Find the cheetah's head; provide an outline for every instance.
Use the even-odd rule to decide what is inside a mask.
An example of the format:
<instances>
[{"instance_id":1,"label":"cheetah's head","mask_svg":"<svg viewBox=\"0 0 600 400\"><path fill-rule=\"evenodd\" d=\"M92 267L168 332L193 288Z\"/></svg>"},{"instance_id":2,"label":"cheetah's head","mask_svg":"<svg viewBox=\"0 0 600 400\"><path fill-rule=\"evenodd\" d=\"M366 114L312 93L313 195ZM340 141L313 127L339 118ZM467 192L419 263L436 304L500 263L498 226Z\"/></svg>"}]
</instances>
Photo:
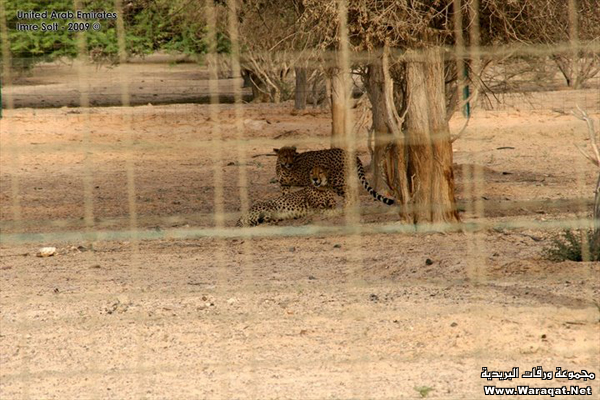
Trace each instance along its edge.
<instances>
[{"instance_id":1,"label":"cheetah's head","mask_svg":"<svg viewBox=\"0 0 600 400\"><path fill-rule=\"evenodd\" d=\"M329 172L324 168L320 166L316 166L312 168L310 175L310 180L312 185L317 188L322 188L328 186L328 181L327 177Z\"/></svg>"},{"instance_id":2,"label":"cheetah's head","mask_svg":"<svg viewBox=\"0 0 600 400\"><path fill-rule=\"evenodd\" d=\"M295 158L298 153L297 153L295 145L290 147L283 147L279 149L272 149L277 155L278 158L277 161L280 166L286 169L291 169Z\"/></svg>"}]
</instances>

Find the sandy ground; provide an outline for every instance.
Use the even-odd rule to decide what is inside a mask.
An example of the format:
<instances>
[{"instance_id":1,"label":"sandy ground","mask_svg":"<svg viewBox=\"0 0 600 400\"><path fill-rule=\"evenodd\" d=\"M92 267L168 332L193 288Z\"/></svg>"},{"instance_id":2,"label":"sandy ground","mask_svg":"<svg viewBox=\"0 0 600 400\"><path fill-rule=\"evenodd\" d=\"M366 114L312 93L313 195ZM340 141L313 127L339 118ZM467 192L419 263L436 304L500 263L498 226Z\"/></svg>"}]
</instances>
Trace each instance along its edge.
<instances>
[{"instance_id":1,"label":"sandy ground","mask_svg":"<svg viewBox=\"0 0 600 400\"><path fill-rule=\"evenodd\" d=\"M94 108L88 113L78 109L20 109L7 112L1 121L0 206L2 241L0 248L0 398L112 398L407 399L411 398L484 399L483 386L591 387L593 398L599 398L600 381L522 379L489 382L481 378L482 366L494 371L543 369L600 372L600 267L598 263L548 262L541 254L560 224L581 221L588 216L596 174L572 144L587 145L585 124L570 116L549 112L477 111L464 136L455 143L456 184L464 222L487 223L490 228L454 233L399 233L394 212L362 195L361 231L347 236L335 231L344 218L307 218L253 231L266 237L232 236L244 189L251 201L277 196L273 157L260 156L281 145L296 143L301 150L328 147L329 114L314 109L298 116L288 104L243 106L243 141L239 141L233 106L188 105ZM214 225L215 181L223 180L226 238L206 237ZM34 256L40 246L57 246L57 255L45 259ZM221 160L214 138L221 135L225 142ZM367 165L370 158L362 140L358 153ZM474 213L470 195L474 192L480 212ZM242 187L238 176L245 168L248 182ZM452 120L452 128L458 131L463 121ZM127 232L137 227L141 241ZM238 160L239 149L246 153L246 160ZM133 203L136 219L129 217Z\"/></svg>"},{"instance_id":2,"label":"sandy ground","mask_svg":"<svg viewBox=\"0 0 600 400\"><path fill-rule=\"evenodd\" d=\"M208 71L194 63L184 63L166 62L159 56L117 66L89 64L85 64L74 61L66 61L62 63L45 63L37 65L32 72L22 72L15 75L13 86L3 88L5 98L3 100L4 108L8 107L6 96L13 96L13 107L53 108L62 106L77 107L83 104L81 94L85 92L90 106L110 106L121 105L123 100L122 93L126 90L129 94L129 105L185 103L209 103ZM220 102L234 103L233 85L241 85L243 79L221 79L219 83ZM242 93L245 100L251 100L251 89L244 89Z\"/></svg>"}]
</instances>

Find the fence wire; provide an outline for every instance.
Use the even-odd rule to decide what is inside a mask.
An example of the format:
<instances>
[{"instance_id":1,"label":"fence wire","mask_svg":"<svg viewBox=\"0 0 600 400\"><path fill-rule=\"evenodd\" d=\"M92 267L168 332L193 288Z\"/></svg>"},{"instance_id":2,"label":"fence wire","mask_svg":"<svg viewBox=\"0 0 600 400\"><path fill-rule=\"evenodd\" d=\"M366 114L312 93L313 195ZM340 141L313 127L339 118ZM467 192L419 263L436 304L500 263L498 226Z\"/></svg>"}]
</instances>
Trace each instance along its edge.
<instances>
[{"instance_id":1,"label":"fence wire","mask_svg":"<svg viewBox=\"0 0 600 400\"><path fill-rule=\"evenodd\" d=\"M347 175L355 201L346 202L330 219L237 229L234 222L267 192L256 181L269 185L274 173L272 148L295 145L302 149L329 148L332 139L328 135L299 131L304 119L329 120L326 101L298 116L269 117L267 107L290 110L290 102L279 105L246 104L251 91L241 87L244 50L239 37L238 1L228 0L227 29L231 43L229 55L218 54L215 2L205 0L207 47L205 65L183 64L202 79L193 81L163 69L164 77L139 74L148 63L127 64L123 2L115 0L120 68L130 68L126 74L89 66L84 33L77 34L79 52L73 82L66 82L53 93L25 85L31 77L18 76L12 71L3 1L0 5L0 29L2 33L3 117L0 121L2 146L0 245L3 252L2 265L10 269L24 247L83 245L82 268L94 268L104 262L102 251L87 251L124 242L130 246L113 259L127 264L127 279L141 284L137 289L122 290L105 286L61 296L25 289L3 301L3 342L8 334L26 356L5 356L11 370L2 367L0 393L36 399L36 386L41 380L88 379L91 389L82 391L90 398L104 397L105 377L124 378L135 387L133 398L153 397L149 389L161 385L163 374L189 380L215 370L218 383L209 394L198 389L168 394L178 397L265 398L263 383L277 374L271 371L328 368L339 370L347 398L419 398L417 391L406 396L386 395L379 385L387 379L375 367L383 360L391 365L414 362L431 363L444 361L435 348L426 347L421 353L402 353L398 344L389 355L379 352L379 338L394 342L397 334L371 333L373 321L418 320L420 310L410 310L407 317L399 317L396 309L373 310L350 302L337 308L326 305L315 314L273 311L203 314L169 315L170 308L152 303L156 300L190 303L200 313L213 306L212 297L234 304L242 297L254 302L274 294L288 297L286 311L310 290L333 296L342 293L354 298L377 291L398 296L396 282L374 282L368 277L373 259L364 241L374 237L392 238L399 247L403 238L415 237L420 240L434 234L461 235L468 282L452 282L420 276L404 281L404 287L417 291L424 287L441 294L451 283L469 290L481 285L503 285L492 282L488 232L524 234L535 241L563 229L592 230L590 177L596 174L583 157L573 166L574 193L564 191L555 198L542 199L517 193L515 198L485 199L492 172L478 165L486 150L477 150L455 169L460 197L456 203L464 219L455 223L409 224L400 222L398 214L419 209L419 204L385 208L358 200L361 189L354 174ZM456 46L445 50L446 57L456 63L456 71L463 71L468 61L475 76L481 76L483 58L504 61L472 82L459 75L455 98L464 100L469 89L483 92L469 104L473 114L486 113L508 116L532 113L557 118L579 106L596 119L600 113L600 76L586 82L591 89L541 91L545 87L558 88L556 74L546 74L550 55L572 53L575 61L582 50L600 52L600 44L579 42L575 2L570 0L571 42L554 45L480 46L480 26L469 24L467 46L460 12L455 19ZM37 368L31 335L48 336L66 326L85 334L110 328L130 334L129 364L109 367L99 358L96 363ZM285 268L286 260L269 260L258 249L288 246L294 254L299 242L268 242L287 238L344 240L337 259L342 265L339 284L324 282L263 283L257 271L275 261ZM341 1L338 15L340 30L339 52L319 51L316 59L301 60L316 69L340 67L343 72L345 131L343 146L366 162L366 137L352 122L361 120L354 96L364 95L364 87L353 85L349 77L357 64L381 56L381 52L352 52L348 35L346 2ZM211 275L210 298L185 288L160 288L160 283L142 284L148 278L146 249L166 245L176 258L175 246L193 245L200 240L210 241L208 248L199 249L202 267L189 273ZM287 360L265 344L271 328L295 323L315 329L332 324L345 337L325 354L300 354ZM222 338L208 359L195 362L164 360L151 338L154 328L189 329L201 318L215 332L205 332L200 325L194 335ZM89 303L116 313L132 304L147 304L110 322L103 315L55 315L40 319L29 314L38 307L65 307ZM475 325L466 368L477 373L489 358L488 326ZM296 128L271 138L262 130L283 118ZM77 131L79 138L55 140L45 125L49 120L65 131ZM390 49L395 63L421 59L422 53ZM539 77L505 79L517 69L527 70L532 63L540 67ZM474 307L469 314L479 320L502 318L501 312ZM104 184L122 185L107 203L98 193ZM22 108L43 100L50 105L77 106L66 110ZM37 66L32 75L54 73L55 63ZM43 182L52 192L44 203L43 188L36 194L35 182ZM581 280L597 281L593 267L581 273ZM186 185L191 178L193 190L178 193L173 184ZM46 171L34 172L43 161L58 163ZM512 171L495 175L496 182L509 182ZM161 105L183 100L199 103L180 107ZM523 353L516 348L505 350L504 357L519 357ZM281 60L298 60L301 56L289 52L280 55ZM583 122L573 142L585 142ZM477 15L479 1L467 2L471 14ZM452 312L454 304L444 302L439 314ZM147 177L141 164L157 162ZM523 174L522 180L511 183L536 182L538 178ZM31 278L27 270L15 274L23 282ZM162 88L159 97L147 92L152 86ZM593 356L598 348L592 346L580 352ZM187 204L199 204L183 208L177 196L185 197ZM230 343L244 344L242 356ZM348 334L342 323L359 326ZM598 301L591 288L583 297ZM106 110L95 108L97 104L119 106ZM587 309L583 318L593 319L597 315ZM294 397L309 398L312 393L298 394ZM328 385L314 377L313 384ZM29 141L37 133L41 142ZM542 80L553 75L551 84ZM381 301L373 293L370 301ZM299 335L309 335L307 327Z\"/></svg>"}]
</instances>

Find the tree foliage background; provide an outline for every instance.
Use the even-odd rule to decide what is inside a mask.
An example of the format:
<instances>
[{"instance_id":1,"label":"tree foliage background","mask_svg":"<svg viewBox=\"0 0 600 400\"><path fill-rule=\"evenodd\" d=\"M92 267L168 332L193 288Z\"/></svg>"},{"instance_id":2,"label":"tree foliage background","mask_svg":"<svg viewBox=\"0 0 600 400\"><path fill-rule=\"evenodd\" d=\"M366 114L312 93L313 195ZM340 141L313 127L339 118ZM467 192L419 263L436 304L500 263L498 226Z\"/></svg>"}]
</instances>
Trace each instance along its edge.
<instances>
[{"instance_id":1,"label":"tree foliage background","mask_svg":"<svg viewBox=\"0 0 600 400\"><path fill-rule=\"evenodd\" d=\"M131 55L149 54L156 51L174 51L191 55L201 55L207 52L206 33L206 24L202 16L203 9L195 2L183 0L132 0L123 2L123 17L125 25L125 39L127 52ZM77 33L62 29L58 31L17 31L16 24L39 23L43 21L18 19L17 11L75 11L75 6L72 0L33 1L29 0L12 0L5 3L5 14L8 30L8 38L12 60L12 66L18 69L26 69L38 62L55 60L61 57L74 58L78 56ZM90 29L84 32L86 41L87 50L93 61L116 61L118 52L116 20L99 20L103 27L97 31ZM82 0L80 9L84 11L100 11L115 12L115 0ZM217 36L219 52L229 52L229 41L220 32ZM46 20L47 23L57 22L64 27L68 20Z\"/></svg>"}]
</instances>

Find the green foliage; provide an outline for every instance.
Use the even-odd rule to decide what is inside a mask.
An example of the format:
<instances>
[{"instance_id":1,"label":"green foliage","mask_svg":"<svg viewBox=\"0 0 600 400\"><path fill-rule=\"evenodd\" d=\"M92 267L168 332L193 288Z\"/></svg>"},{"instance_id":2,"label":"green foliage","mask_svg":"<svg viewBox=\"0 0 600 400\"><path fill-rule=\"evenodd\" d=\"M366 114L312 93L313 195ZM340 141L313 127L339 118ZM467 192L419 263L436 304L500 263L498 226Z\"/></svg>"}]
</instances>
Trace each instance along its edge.
<instances>
[{"instance_id":1,"label":"green foliage","mask_svg":"<svg viewBox=\"0 0 600 400\"><path fill-rule=\"evenodd\" d=\"M561 234L553 239L551 245L543 250L543 253L546 258L553 261L583 261L584 253L584 243L588 248L589 260L585 261L600 261L600 243L594 241L594 234L593 230L584 231L579 234L570 230L564 230ZM581 240L584 236L586 240Z\"/></svg>"},{"instance_id":2,"label":"green foliage","mask_svg":"<svg viewBox=\"0 0 600 400\"><path fill-rule=\"evenodd\" d=\"M74 57L76 54L76 48L74 38L70 33L65 30L60 30L56 32L26 31L20 31L15 28L17 23L25 24L34 23L39 24L39 20L31 20L17 19L17 11L34 11L41 12L49 10L62 11L68 11L72 10L72 0L54 0L43 2L24 0L17 0L4 3L8 32L8 37L14 67L21 68L27 68L36 62L49 60L54 58L63 56ZM51 23L56 21L50 19L44 22Z\"/></svg>"},{"instance_id":3,"label":"green foliage","mask_svg":"<svg viewBox=\"0 0 600 400\"><path fill-rule=\"evenodd\" d=\"M203 18L203 9L198 7L198 3L182 0L138 0L130 3L131 7L126 16L126 25L130 30L132 35L141 39L140 46L132 47L132 52L149 52L161 50L175 51L192 55L204 54L208 51L206 23ZM217 32L217 52L228 53L230 49L229 41L221 32Z\"/></svg>"},{"instance_id":4,"label":"green foliage","mask_svg":"<svg viewBox=\"0 0 600 400\"><path fill-rule=\"evenodd\" d=\"M124 3L123 14L126 50L129 55L148 54L159 50L174 51L192 55L206 53L208 49L206 38L206 24L203 18L203 10L197 3L184 0L132 0ZM17 11L75 11L72 0L49 0L44 2L27 0L15 0L5 3L6 18L9 32L8 36L13 66L18 69L27 69L37 62L50 61L62 57L75 58L78 54L78 34L62 28L57 31L17 31L16 24L36 24L58 22L61 27L66 27L68 22L74 22L78 20L31 20L17 19ZM100 21L101 29L84 31L86 47L93 60L109 60L115 62L118 58L118 39L115 19L85 21L91 23ZM81 0L83 11L98 11L115 12L114 0ZM224 34L217 32L217 52L230 52L230 43Z\"/></svg>"},{"instance_id":5,"label":"green foliage","mask_svg":"<svg viewBox=\"0 0 600 400\"><path fill-rule=\"evenodd\" d=\"M414 388L418 393L419 391L420 396L423 398L427 397L429 393L430 392L434 390L434 388L426 386L422 386L420 387L414 387Z\"/></svg>"},{"instance_id":6,"label":"green foliage","mask_svg":"<svg viewBox=\"0 0 600 400\"><path fill-rule=\"evenodd\" d=\"M126 16L126 25L134 36L141 39L132 50L136 52L150 52L162 49L182 51L188 54L202 53L206 51L202 41L204 23L200 21L188 21L190 16L188 8L185 4L180 7L181 1L149 0L138 0L131 3L131 7Z\"/></svg>"}]
</instances>

